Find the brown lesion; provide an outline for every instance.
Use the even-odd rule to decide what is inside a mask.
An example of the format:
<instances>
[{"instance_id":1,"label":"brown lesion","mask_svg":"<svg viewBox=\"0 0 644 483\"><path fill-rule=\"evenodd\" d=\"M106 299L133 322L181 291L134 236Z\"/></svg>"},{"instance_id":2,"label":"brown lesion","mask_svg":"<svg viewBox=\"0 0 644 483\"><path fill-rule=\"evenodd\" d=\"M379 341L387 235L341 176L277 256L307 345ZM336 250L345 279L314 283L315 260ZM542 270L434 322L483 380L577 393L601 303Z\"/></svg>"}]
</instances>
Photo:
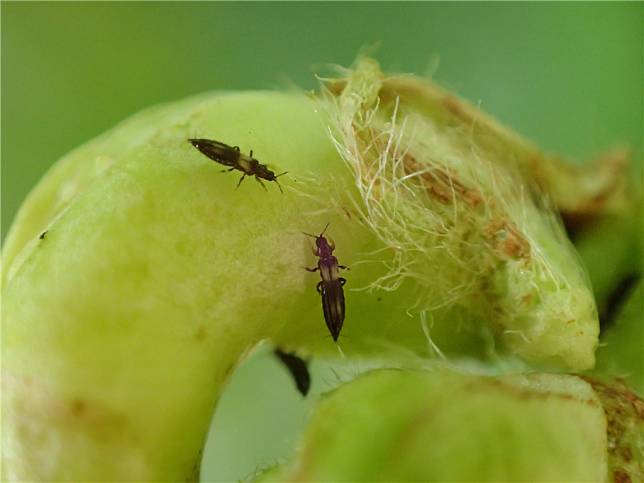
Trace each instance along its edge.
<instances>
[{"instance_id":1,"label":"brown lesion","mask_svg":"<svg viewBox=\"0 0 644 483\"><path fill-rule=\"evenodd\" d=\"M76 398L72 400L71 406L71 410L72 416L77 418L82 417L85 413L87 408L86 403L82 398Z\"/></svg>"},{"instance_id":2,"label":"brown lesion","mask_svg":"<svg viewBox=\"0 0 644 483\"><path fill-rule=\"evenodd\" d=\"M403 102L413 104L424 109L431 116L441 120L451 127L468 127L472 142L479 148L495 155L499 162L514 166L536 181L540 188L550 196L561 215L567 228L579 230L598 218L614 211L621 200L627 196L627 176L632 154L629 149L619 147L602 154L589 163L577 164L560 156L545 155L536 145L505 127L493 118L468 102L430 82L407 77L391 77L385 81L381 93L382 98L400 97Z\"/></svg>"},{"instance_id":3,"label":"brown lesion","mask_svg":"<svg viewBox=\"0 0 644 483\"><path fill-rule=\"evenodd\" d=\"M418 173L418 177L429 195L442 204L450 204L456 200L462 201L472 208L479 206L483 199L481 194L478 190L466 187L457 177L446 168L440 167L435 164L424 164L419 162L412 154L406 153L403 158L403 163L404 171L406 175Z\"/></svg>"},{"instance_id":4,"label":"brown lesion","mask_svg":"<svg viewBox=\"0 0 644 483\"><path fill-rule=\"evenodd\" d=\"M449 128L468 128L468 141L492 156L502 165L519 169L525 177L533 180L551 199L561 215L569 233L573 234L589 226L602 216L621 210L620 203L628 198L628 169L631 164L631 152L624 148L616 148L598 157L592 162L580 165L562 157L543 153L535 144L509 129L468 101L461 98L427 79L420 79L412 76L394 75L382 79L382 84L378 93L382 106L390 105L398 99L402 106L408 105L430 117ZM479 196L471 196L477 191L464 187L452 178L452 187L441 178L450 177L450 173L429 173L424 176L424 182L433 198L444 204L450 203L452 189L465 196L467 204L476 205L480 200ZM347 79L334 79L324 83L327 90L332 96L340 96L348 86ZM408 173L418 169L410 166Z\"/></svg>"},{"instance_id":5,"label":"brown lesion","mask_svg":"<svg viewBox=\"0 0 644 483\"><path fill-rule=\"evenodd\" d=\"M199 327L199 328L195 334L195 339L199 342L201 342L205 340L207 336L207 332L205 327L203 325Z\"/></svg>"},{"instance_id":6,"label":"brown lesion","mask_svg":"<svg viewBox=\"0 0 644 483\"><path fill-rule=\"evenodd\" d=\"M518 260L522 259L526 260L530 258L531 250L529 242L519 230L514 223L503 217L490 221L485 228L484 232L486 237L496 251L510 258Z\"/></svg>"},{"instance_id":7,"label":"brown lesion","mask_svg":"<svg viewBox=\"0 0 644 483\"><path fill-rule=\"evenodd\" d=\"M522 400L550 400L554 399L562 401L568 401L577 403L592 407L598 407L598 402L594 399L581 399L573 394L562 392L545 391L524 387L520 387L511 383L495 378L489 377L474 381L465 387L477 392L482 388L487 389L491 387L502 392Z\"/></svg>"},{"instance_id":8,"label":"brown lesion","mask_svg":"<svg viewBox=\"0 0 644 483\"><path fill-rule=\"evenodd\" d=\"M607 446L609 458L609 464L615 482L631 482L633 477L644 475L644 461L641 457L635 457L634 450L639 452L639 448L644 442L644 400L628 388L622 381L618 379L609 383L584 375L583 379L589 382L599 397L603 407L607 423Z\"/></svg>"},{"instance_id":9,"label":"brown lesion","mask_svg":"<svg viewBox=\"0 0 644 483\"><path fill-rule=\"evenodd\" d=\"M620 469L616 469L614 470L613 471L613 479L614 483L631 483L632 481L629 475L624 471Z\"/></svg>"},{"instance_id":10,"label":"brown lesion","mask_svg":"<svg viewBox=\"0 0 644 483\"><path fill-rule=\"evenodd\" d=\"M19 432L23 428L29 428L35 426L57 428L61 430L83 434L94 441L101 442L123 439L123 434L131 430L128 419L124 413L102 401L92 399L79 395L62 395L55 392L36 378L29 375L17 375L4 371L3 376L3 391L11 395L12 400L9 404L15 407L19 406L22 410L16 420L16 426Z\"/></svg>"}]
</instances>

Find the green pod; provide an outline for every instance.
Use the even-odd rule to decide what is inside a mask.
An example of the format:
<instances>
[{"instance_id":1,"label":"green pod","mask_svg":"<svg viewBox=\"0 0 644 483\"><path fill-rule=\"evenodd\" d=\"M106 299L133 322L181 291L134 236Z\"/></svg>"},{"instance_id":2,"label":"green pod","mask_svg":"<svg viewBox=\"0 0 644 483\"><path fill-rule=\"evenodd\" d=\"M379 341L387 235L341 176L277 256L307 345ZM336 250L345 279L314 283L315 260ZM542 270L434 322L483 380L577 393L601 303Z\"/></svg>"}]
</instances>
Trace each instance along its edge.
<instances>
[{"instance_id":1,"label":"green pod","mask_svg":"<svg viewBox=\"0 0 644 483\"><path fill-rule=\"evenodd\" d=\"M293 461L260 475L257 482L282 481L305 482L330 481L533 481L640 481L644 475L642 444L644 440L643 401L623 387L606 385L567 375L537 374L494 377L460 373L439 367L427 370L378 370L363 375L328 394L316 408Z\"/></svg>"}]
</instances>

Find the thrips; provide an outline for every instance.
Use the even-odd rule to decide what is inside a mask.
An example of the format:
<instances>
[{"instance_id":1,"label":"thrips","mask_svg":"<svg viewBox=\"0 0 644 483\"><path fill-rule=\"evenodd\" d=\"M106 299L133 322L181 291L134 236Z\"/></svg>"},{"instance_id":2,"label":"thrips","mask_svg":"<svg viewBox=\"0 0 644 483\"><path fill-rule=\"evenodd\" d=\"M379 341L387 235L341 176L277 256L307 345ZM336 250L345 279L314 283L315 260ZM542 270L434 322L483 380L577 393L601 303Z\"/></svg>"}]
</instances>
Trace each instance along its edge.
<instances>
[{"instance_id":1,"label":"thrips","mask_svg":"<svg viewBox=\"0 0 644 483\"><path fill-rule=\"evenodd\" d=\"M328 226L328 223L319 236L303 233L316 239L316 246L313 250L314 254L319 257L317 267L313 268L306 268L306 270L313 272L319 270L322 279L317 285L317 290L321 296L324 315L326 324L333 338L336 343L343 325L345 314L345 303L343 289L346 280L339 276L339 269L347 269L347 267L338 264L338 260L332 253L335 248L335 244L331 241L331 243L323 236Z\"/></svg>"},{"instance_id":2,"label":"thrips","mask_svg":"<svg viewBox=\"0 0 644 483\"><path fill-rule=\"evenodd\" d=\"M237 185L237 189L246 176L255 176L256 180L266 189L261 179L276 182L281 192L283 192L277 178L287 173L285 172L277 175L263 164L253 157L253 151L251 150L249 155L242 154L238 146L230 146L214 140L200 138L188 139L191 144L203 154L209 158L223 165L231 167L227 171L238 170L244 173L243 174Z\"/></svg>"}]
</instances>

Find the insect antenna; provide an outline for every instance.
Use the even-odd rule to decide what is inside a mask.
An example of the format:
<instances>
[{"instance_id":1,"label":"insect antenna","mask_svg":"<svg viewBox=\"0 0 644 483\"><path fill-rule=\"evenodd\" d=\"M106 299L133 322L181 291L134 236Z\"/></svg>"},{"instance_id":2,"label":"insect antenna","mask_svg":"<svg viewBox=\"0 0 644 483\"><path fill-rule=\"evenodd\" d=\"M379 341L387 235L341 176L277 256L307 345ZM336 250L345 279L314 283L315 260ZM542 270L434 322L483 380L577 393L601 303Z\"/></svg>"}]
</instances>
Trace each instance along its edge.
<instances>
[{"instance_id":1,"label":"insect antenna","mask_svg":"<svg viewBox=\"0 0 644 483\"><path fill-rule=\"evenodd\" d=\"M317 239L321 237L324 234L330 223L331 222L327 223L325 227L322 232L318 236L314 235L305 232L301 232L304 234L313 238Z\"/></svg>"}]
</instances>

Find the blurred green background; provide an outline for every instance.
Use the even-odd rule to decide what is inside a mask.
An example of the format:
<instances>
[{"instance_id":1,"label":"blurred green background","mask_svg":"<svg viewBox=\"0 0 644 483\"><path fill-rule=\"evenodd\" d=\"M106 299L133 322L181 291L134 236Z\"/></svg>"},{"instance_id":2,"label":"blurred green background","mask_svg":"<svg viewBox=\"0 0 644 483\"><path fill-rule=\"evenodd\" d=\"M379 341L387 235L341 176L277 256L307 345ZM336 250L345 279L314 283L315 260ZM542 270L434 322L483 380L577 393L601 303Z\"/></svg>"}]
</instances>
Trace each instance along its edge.
<instances>
[{"instance_id":1,"label":"blurred green background","mask_svg":"<svg viewBox=\"0 0 644 483\"><path fill-rule=\"evenodd\" d=\"M550 151L557 151L582 161L620 142L630 145L641 160L643 128L643 33L644 3L475 3L173 3L36 3L2 2L2 158L1 207L3 239L23 198L57 158L144 107L208 90L278 89L296 85L312 89L316 84L313 74L331 63L349 65L363 47L380 46L373 52L386 70L430 75ZM216 413L204 459L203 481L236 480L289 454L315 397L302 401L285 372L263 348L237 371ZM317 394L344 376L323 364L313 364L313 392ZM354 364L344 369L346 376L361 369Z\"/></svg>"}]
</instances>

